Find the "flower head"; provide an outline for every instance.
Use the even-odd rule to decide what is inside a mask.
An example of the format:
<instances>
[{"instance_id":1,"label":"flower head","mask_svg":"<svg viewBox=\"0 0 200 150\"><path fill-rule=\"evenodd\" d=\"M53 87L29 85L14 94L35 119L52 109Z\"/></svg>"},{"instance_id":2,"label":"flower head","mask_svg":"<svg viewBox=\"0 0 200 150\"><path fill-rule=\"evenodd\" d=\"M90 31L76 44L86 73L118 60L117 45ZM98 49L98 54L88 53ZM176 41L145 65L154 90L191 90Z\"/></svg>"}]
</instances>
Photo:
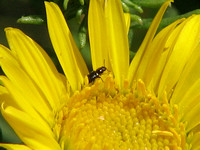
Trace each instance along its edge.
<instances>
[{"instance_id":1,"label":"flower head","mask_svg":"<svg viewBox=\"0 0 200 150\"><path fill-rule=\"evenodd\" d=\"M48 150L64 149L132 149L198 149L200 137L200 117L199 86L200 72L198 68L200 61L199 44L200 36L200 15L195 15L188 18L178 20L165 28L155 36L158 25L166 9L171 1L166 1L160 9L153 21L145 38L132 62L129 65L129 51L127 35L130 21L129 14L124 14L119 0L90 0L89 21L88 25L93 69L93 74L89 74L87 67L74 41L62 14L57 5L53 3L45 2L48 28L52 44L65 74L60 74L44 50L35 42L18 29L10 28L5 29L10 49L0 45L1 54L0 63L6 76L0 77L4 85L0 87L1 95L1 113L23 142L23 144L9 144L1 143L0 146L10 149L43 149ZM107 67L100 71L102 66Z\"/></svg>"}]
</instances>

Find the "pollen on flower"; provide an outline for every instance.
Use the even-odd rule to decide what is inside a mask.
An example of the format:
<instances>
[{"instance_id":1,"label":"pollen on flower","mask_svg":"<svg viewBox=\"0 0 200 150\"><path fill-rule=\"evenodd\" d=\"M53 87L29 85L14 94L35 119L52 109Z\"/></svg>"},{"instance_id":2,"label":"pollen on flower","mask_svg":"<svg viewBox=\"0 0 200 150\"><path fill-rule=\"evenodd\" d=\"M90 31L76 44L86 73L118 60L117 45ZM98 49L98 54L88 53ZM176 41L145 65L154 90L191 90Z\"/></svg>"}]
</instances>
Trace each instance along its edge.
<instances>
[{"instance_id":1,"label":"pollen on flower","mask_svg":"<svg viewBox=\"0 0 200 150\"><path fill-rule=\"evenodd\" d=\"M186 145L185 141L185 131L183 123L179 122L177 118L178 111L177 107L172 108L171 109L165 94L163 94L163 98L159 99L145 88L144 84L140 79L130 88L128 88L126 80L124 84L126 88L120 89L117 87L113 78L111 75L106 75L106 78L96 80L93 84L86 85L81 91L77 92L72 96L62 112L63 115L58 115L62 118L62 122L58 121L62 128L59 128L60 134L59 142L61 143L64 150L69 148L76 149L98 149L128 149L184 149Z\"/></svg>"}]
</instances>

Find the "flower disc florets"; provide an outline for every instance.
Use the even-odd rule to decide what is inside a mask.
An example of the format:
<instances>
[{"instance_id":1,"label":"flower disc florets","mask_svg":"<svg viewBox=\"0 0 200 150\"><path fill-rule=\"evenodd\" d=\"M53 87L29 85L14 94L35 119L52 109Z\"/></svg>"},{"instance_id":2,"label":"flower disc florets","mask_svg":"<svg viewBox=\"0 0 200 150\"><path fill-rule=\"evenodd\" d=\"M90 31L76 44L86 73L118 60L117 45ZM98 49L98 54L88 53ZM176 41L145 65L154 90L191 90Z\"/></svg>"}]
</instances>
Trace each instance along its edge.
<instances>
[{"instance_id":1,"label":"flower disc florets","mask_svg":"<svg viewBox=\"0 0 200 150\"><path fill-rule=\"evenodd\" d=\"M106 75L106 77L102 79L97 79L94 84L90 84L83 88L80 92L76 92L70 99L69 102L62 112L62 116L60 141L65 149L69 148L76 149L150 149L162 149L185 148L185 141L184 128L183 124L177 121L178 114L176 106L173 109L173 114L172 114L167 100L164 95L161 101L154 96L152 92L147 91L143 82L139 80L129 89L127 80L124 83L124 88L119 89L116 85L112 75Z\"/></svg>"}]
</instances>

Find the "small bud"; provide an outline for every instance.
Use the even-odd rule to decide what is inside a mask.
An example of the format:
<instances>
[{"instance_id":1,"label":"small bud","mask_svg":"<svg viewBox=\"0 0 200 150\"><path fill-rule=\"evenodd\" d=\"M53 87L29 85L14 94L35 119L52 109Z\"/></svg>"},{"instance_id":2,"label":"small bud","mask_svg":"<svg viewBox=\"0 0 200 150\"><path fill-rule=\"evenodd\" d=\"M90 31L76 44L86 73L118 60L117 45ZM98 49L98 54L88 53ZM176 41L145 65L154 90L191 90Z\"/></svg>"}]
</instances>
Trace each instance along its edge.
<instances>
[{"instance_id":1,"label":"small bud","mask_svg":"<svg viewBox=\"0 0 200 150\"><path fill-rule=\"evenodd\" d=\"M80 44L80 48L81 48L85 47L87 40L87 28L85 18L82 22L82 23L79 28L79 32L78 35Z\"/></svg>"},{"instance_id":2,"label":"small bud","mask_svg":"<svg viewBox=\"0 0 200 150\"><path fill-rule=\"evenodd\" d=\"M84 3L84 0L79 0L80 3L83 7Z\"/></svg>"},{"instance_id":3,"label":"small bud","mask_svg":"<svg viewBox=\"0 0 200 150\"><path fill-rule=\"evenodd\" d=\"M123 2L128 6L136 10L137 12L142 13L143 13L143 9L141 8L142 7L134 3L129 0L122 0L122 2Z\"/></svg>"},{"instance_id":4,"label":"small bud","mask_svg":"<svg viewBox=\"0 0 200 150\"><path fill-rule=\"evenodd\" d=\"M29 15L31 16L23 16L17 20L17 23L34 24L43 24L44 22L44 21L41 17L37 16Z\"/></svg>"},{"instance_id":5,"label":"small bud","mask_svg":"<svg viewBox=\"0 0 200 150\"><path fill-rule=\"evenodd\" d=\"M125 13L129 13L129 11L130 11L128 6L123 2L121 2L122 6L123 9Z\"/></svg>"},{"instance_id":6,"label":"small bud","mask_svg":"<svg viewBox=\"0 0 200 150\"><path fill-rule=\"evenodd\" d=\"M66 10L68 5L69 0L64 0L63 2L63 6L64 10Z\"/></svg>"},{"instance_id":7,"label":"small bud","mask_svg":"<svg viewBox=\"0 0 200 150\"><path fill-rule=\"evenodd\" d=\"M142 18L140 16L136 15L131 15L131 20L134 21L135 21L141 25L143 24Z\"/></svg>"},{"instance_id":8,"label":"small bud","mask_svg":"<svg viewBox=\"0 0 200 150\"><path fill-rule=\"evenodd\" d=\"M82 20L83 16L82 18L83 10L83 8L79 8L81 9L78 9L76 13L76 17L79 23L80 24Z\"/></svg>"}]
</instances>

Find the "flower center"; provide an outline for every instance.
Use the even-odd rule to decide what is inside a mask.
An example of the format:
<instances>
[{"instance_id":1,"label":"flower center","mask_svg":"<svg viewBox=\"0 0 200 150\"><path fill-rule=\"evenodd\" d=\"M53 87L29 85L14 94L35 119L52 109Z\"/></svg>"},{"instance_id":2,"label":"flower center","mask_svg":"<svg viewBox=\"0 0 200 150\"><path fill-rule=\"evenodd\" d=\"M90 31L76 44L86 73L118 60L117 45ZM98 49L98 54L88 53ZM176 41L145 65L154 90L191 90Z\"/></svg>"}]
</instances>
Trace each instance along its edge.
<instances>
[{"instance_id":1,"label":"flower center","mask_svg":"<svg viewBox=\"0 0 200 150\"><path fill-rule=\"evenodd\" d=\"M151 92L147 91L143 82L139 80L132 88L127 87L128 82L124 82L124 88L122 89L117 88L113 79L109 74L104 80L98 79L91 85L87 86L81 91L76 93L71 97L69 102L62 111L60 126L59 141L63 149L88 149L86 150L95 149L104 150L111 149L164 149L184 149L185 145L185 132L183 123L178 121L178 112L176 106L171 107L168 103L168 101L165 96L159 101Z\"/></svg>"}]
</instances>

